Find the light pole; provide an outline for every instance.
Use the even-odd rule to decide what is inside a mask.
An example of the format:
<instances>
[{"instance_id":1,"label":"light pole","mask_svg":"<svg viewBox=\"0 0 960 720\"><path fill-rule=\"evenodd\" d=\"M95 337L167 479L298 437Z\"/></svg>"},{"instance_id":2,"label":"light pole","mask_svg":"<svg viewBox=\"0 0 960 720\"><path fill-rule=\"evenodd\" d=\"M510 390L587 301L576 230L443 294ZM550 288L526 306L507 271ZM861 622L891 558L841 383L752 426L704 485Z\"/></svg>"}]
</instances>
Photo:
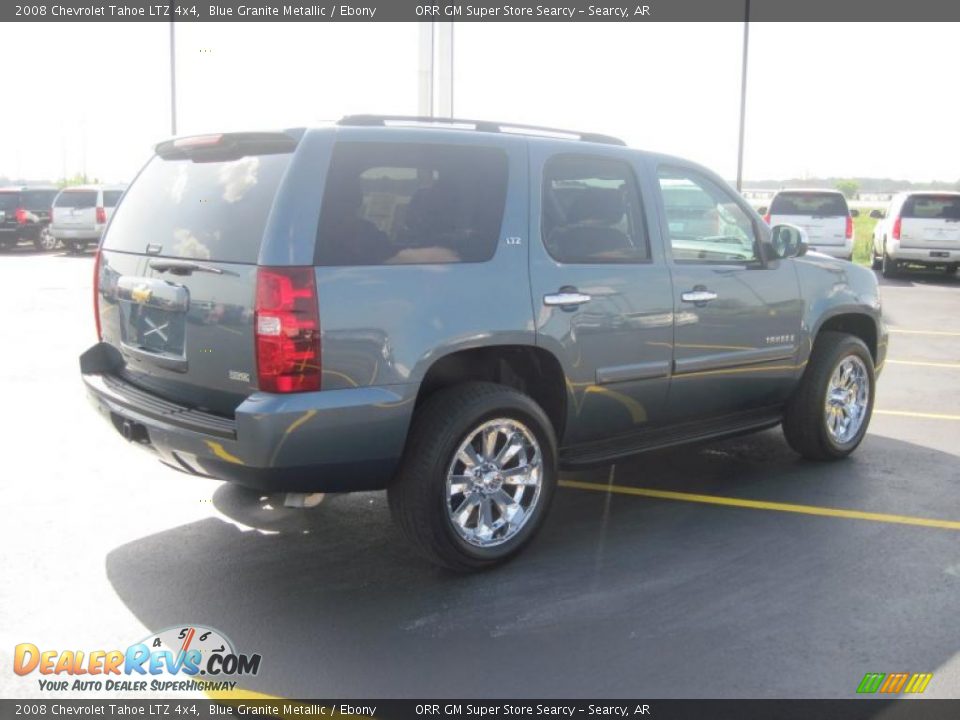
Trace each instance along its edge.
<instances>
[{"instance_id":1,"label":"light pole","mask_svg":"<svg viewBox=\"0 0 960 720\"><path fill-rule=\"evenodd\" d=\"M169 26L170 31L169 35L170 41L170 47L169 51L170 59L170 84L171 130L171 135L177 135L176 92L176 68L175 45L175 25L173 21L170 21Z\"/></svg>"},{"instance_id":2,"label":"light pole","mask_svg":"<svg viewBox=\"0 0 960 720\"><path fill-rule=\"evenodd\" d=\"M745 120L748 66L749 30L750 0L745 0L745 7L742 60L741 88L739 134L736 188L739 193L742 189L743 159L744 152Z\"/></svg>"}]
</instances>

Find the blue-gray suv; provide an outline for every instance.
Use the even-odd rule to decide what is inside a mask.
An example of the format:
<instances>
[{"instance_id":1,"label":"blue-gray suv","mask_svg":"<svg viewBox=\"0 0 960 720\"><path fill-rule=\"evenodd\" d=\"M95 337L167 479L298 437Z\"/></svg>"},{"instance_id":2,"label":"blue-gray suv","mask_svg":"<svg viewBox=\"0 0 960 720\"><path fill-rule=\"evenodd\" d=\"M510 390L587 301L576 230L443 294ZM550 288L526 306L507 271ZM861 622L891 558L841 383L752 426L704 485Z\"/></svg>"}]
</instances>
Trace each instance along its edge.
<instances>
[{"instance_id":1,"label":"blue-gray suv","mask_svg":"<svg viewBox=\"0 0 960 720\"><path fill-rule=\"evenodd\" d=\"M529 541L545 519L560 469L599 464L646 450L782 426L788 444L815 461L843 458L857 447L866 432L887 344L876 278L867 268L807 251L803 230L789 225L770 227L716 174L685 160L626 148L616 138L478 121L439 121L387 116L350 116L327 128L194 136L162 142L121 201L104 235L96 262L94 302L99 342L81 356L81 371L94 407L126 437L180 470L274 492L336 492L387 489L391 511L405 533L424 554L449 568L481 568L511 557Z\"/></svg>"}]
</instances>

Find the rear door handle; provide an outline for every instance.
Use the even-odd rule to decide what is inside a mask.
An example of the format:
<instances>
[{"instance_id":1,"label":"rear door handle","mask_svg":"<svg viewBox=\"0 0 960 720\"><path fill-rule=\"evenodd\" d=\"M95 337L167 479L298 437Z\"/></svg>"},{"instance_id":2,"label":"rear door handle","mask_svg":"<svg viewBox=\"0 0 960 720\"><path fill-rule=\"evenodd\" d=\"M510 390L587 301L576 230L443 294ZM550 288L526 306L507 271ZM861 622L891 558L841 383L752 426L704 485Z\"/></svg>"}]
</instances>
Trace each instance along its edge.
<instances>
[{"instance_id":1,"label":"rear door handle","mask_svg":"<svg viewBox=\"0 0 960 720\"><path fill-rule=\"evenodd\" d=\"M553 294L545 295L543 299L544 305L551 306L558 306L565 309L569 308L571 309L579 305L587 303L591 300L591 295L574 290L563 290Z\"/></svg>"},{"instance_id":2,"label":"rear door handle","mask_svg":"<svg viewBox=\"0 0 960 720\"><path fill-rule=\"evenodd\" d=\"M683 292L681 296L682 301L697 304L703 304L711 301L717 299L718 295L716 293L703 289L694 289L696 290Z\"/></svg>"}]
</instances>

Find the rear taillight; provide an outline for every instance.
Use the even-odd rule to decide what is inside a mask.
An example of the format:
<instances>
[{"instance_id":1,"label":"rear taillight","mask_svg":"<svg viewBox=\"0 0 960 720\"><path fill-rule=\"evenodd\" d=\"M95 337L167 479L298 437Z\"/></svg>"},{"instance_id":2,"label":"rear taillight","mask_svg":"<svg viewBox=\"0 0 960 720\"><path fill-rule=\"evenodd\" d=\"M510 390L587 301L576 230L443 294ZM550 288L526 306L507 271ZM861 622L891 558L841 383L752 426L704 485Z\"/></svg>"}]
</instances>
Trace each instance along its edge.
<instances>
[{"instance_id":1,"label":"rear taillight","mask_svg":"<svg viewBox=\"0 0 960 720\"><path fill-rule=\"evenodd\" d=\"M106 223L106 215L104 207L96 207L96 224L102 224Z\"/></svg>"},{"instance_id":2,"label":"rear taillight","mask_svg":"<svg viewBox=\"0 0 960 720\"><path fill-rule=\"evenodd\" d=\"M258 385L259 389L267 392L284 393L320 390L321 384L321 354L319 313L314 272L312 267L262 267L258 269L255 312L255 333Z\"/></svg>"},{"instance_id":3,"label":"rear taillight","mask_svg":"<svg viewBox=\"0 0 960 720\"><path fill-rule=\"evenodd\" d=\"M769 225L771 221L771 216L768 212L767 214L763 215L763 221L767 224Z\"/></svg>"},{"instance_id":4,"label":"rear taillight","mask_svg":"<svg viewBox=\"0 0 960 720\"><path fill-rule=\"evenodd\" d=\"M845 236L846 239L852 239L853 235L853 230L854 226L852 217L848 215L846 219Z\"/></svg>"},{"instance_id":5,"label":"rear taillight","mask_svg":"<svg viewBox=\"0 0 960 720\"><path fill-rule=\"evenodd\" d=\"M902 222L902 218L898 216L895 218L892 229L892 235L893 239L900 240L901 236Z\"/></svg>"},{"instance_id":6,"label":"rear taillight","mask_svg":"<svg viewBox=\"0 0 960 720\"><path fill-rule=\"evenodd\" d=\"M27 213L26 209L22 207L18 207L15 211L15 219L18 224L27 224Z\"/></svg>"},{"instance_id":7,"label":"rear taillight","mask_svg":"<svg viewBox=\"0 0 960 720\"><path fill-rule=\"evenodd\" d=\"M102 334L99 307L99 290L101 262L101 252L98 248L95 255L93 281L93 297L95 321L98 341L102 341Z\"/></svg>"}]
</instances>

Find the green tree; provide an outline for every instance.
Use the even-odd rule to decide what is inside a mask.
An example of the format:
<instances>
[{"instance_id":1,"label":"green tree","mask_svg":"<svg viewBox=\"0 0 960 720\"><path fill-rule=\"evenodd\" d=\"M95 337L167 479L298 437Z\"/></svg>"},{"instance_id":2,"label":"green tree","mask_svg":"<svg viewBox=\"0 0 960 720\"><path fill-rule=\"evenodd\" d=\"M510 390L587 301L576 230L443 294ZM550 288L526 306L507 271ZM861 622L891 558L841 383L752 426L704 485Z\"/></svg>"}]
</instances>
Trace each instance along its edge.
<instances>
[{"instance_id":1,"label":"green tree","mask_svg":"<svg viewBox=\"0 0 960 720\"><path fill-rule=\"evenodd\" d=\"M63 187L98 183L98 179L89 177L84 173L77 173L72 176L67 178L62 178L57 181L57 185L62 188Z\"/></svg>"},{"instance_id":2,"label":"green tree","mask_svg":"<svg viewBox=\"0 0 960 720\"><path fill-rule=\"evenodd\" d=\"M855 198L859 189L859 184L856 180L850 179L840 180L835 183L835 188L841 192L848 200Z\"/></svg>"}]
</instances>

